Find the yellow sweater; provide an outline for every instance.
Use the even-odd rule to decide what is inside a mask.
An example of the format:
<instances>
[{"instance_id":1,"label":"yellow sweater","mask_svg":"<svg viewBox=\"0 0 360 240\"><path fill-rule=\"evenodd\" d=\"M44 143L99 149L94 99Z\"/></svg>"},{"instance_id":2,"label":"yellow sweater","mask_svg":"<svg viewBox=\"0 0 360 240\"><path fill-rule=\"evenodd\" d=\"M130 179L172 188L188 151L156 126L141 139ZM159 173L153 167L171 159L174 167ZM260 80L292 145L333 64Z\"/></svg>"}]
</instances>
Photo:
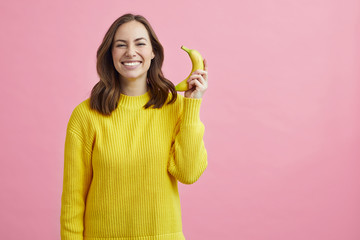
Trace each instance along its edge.
<instances>
[{"instance_id":1,"label":"yellow sweater","mask_svg":"<svg viewBox=\"0 0 360 240\"><path fill-rule=\"evenodd\" d=\"M191 184L197 181L207 167L207 152L203 140L203 136L205 128L200 119L200 107L202 99L187 98L179 94L175 103L169 105L165 104L161 109L143 108L150 98L150 91L140 96L129 96L121 94L118 106L110 116L105 116L90 108L89 97L74 108L68 123L65 142L63 188L61 200L61 214L60 219L62 240L185 240L182 228L181 209L177 181L186 184Z\"/></svg>"}]
</instances>

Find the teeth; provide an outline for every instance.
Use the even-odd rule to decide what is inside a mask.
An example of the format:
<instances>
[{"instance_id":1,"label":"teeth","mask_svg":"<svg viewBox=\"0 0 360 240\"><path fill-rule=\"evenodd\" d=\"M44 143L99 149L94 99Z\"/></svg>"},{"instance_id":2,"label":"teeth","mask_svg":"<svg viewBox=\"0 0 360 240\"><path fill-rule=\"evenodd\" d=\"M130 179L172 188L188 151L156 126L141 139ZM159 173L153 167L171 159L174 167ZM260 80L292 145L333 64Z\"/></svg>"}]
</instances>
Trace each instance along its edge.
<instances>
[{"instance_id":1,"label":"teeth","mask_svg":"<svg viewBox=\"0 0 360 240\"><path fill-rule=\"evenodd\" d=\"M131 66L138 65L141 63L139 62L124 62L123 64L127 66Z\"/></svg>"}]
</instances>

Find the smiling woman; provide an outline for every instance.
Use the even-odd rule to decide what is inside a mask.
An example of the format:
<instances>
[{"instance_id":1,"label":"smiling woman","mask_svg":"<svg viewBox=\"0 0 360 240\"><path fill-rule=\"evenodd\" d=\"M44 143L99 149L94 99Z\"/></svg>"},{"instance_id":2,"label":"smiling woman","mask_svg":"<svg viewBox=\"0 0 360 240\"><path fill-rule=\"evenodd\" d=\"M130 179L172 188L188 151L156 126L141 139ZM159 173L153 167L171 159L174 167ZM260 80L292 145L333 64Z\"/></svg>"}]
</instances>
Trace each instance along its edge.
<instances>
[{"instance_id":1,"label":"smiling woman","mask_svg":"<svg viewBox=\"0 0 360 240\"><path fill-rule=\"evenodd\" d=\"M98 240L102 239L123 240L185 240L182 228L181 208L177 182L192 184L198 180L207 167L207 153L203 139L205 127L200 118L201 98L191 98L176 94L175 86L163 76L161 68L164 56L162 47L151 27L142 16L127 14L116 20L106 34L97 52L97 70L101 80L94 86L89 98L80 103L73 111L69 119L65 141L63 190L61 202L61 240ZM199 84L207 79L194 74L191 78L199 79ZM205 71L197 73L206 75ZM198 88L207 89L205 85ZM189 96L193 90L188 90Z\"/></svg>"}]
</instances>

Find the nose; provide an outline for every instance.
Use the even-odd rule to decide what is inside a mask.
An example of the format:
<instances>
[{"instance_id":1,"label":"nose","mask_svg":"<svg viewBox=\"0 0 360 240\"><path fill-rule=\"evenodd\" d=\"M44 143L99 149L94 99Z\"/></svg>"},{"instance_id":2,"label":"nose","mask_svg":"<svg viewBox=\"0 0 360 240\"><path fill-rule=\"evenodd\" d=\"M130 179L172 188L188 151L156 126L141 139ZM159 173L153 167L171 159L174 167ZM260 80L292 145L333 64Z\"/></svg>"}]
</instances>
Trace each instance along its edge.
<instances>
[{"instance_id":1,"label":"nose","mask_svg":"<svg viewBox=\"0 0 360 240\"><path fill-rule=\"evenodd\" d=\"M134 47L130 46L127 48L126 55L127 57L131 57L136 56L136 52Z\"/></svg>"}]
</instances>

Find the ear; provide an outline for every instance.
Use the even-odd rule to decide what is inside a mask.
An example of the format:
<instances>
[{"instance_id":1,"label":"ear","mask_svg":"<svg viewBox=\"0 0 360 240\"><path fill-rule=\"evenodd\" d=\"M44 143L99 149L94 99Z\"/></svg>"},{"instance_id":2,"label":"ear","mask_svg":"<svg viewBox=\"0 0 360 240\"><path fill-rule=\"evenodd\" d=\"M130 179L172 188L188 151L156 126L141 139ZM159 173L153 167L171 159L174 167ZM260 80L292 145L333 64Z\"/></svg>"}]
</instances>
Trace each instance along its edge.
<instances>
[{"instance_id":1,"label":"ear","mask_svg":"<svg viewBox=\"0 0 360 240\"><path fill-rule=\"evenodd\" d=\"M152 53L152 55L151 59L154 59L155 55L153 51Z\"/></svg>"}]
</instances>

